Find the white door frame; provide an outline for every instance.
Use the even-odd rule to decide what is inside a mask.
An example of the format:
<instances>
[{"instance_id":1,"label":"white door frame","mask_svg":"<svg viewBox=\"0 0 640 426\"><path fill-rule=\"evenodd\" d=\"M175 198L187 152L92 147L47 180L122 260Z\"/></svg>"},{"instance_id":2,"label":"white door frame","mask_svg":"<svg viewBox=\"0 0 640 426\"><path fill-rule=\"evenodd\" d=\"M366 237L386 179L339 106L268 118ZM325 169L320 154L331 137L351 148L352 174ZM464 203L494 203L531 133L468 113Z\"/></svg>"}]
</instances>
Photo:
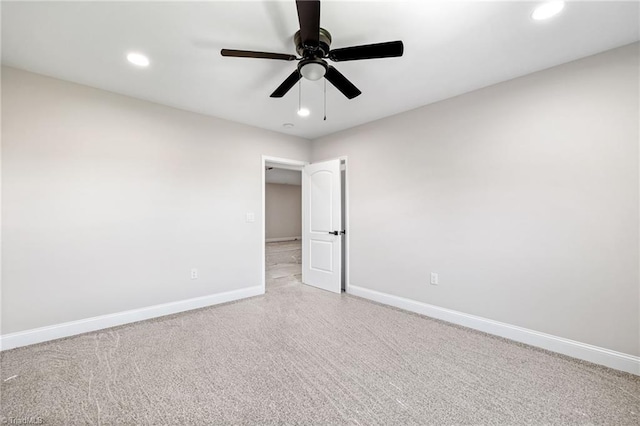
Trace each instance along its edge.
<instances>
[{"instance_id":1,"label":"white door frame","mask_svg":"<svg viewBox=\"0 0 640 426\"><path fill-rule=\"evenodd\" d=\"M261 256L262 274L261 285L263 295L266 291L266 203L265 199L266 179L266 163L272 163L280 165L288 169L302 171L304 166L310 163L302 161L262 155L261 167L262 185L261 191L262 193L262 215ZM347 166L348 161L346 156L338 157L341 161L344 161L345 173L344 205L345 219L342 227L347 231L345 235L344 255L345 261L343 265L345 277L345 292L350 293L349 262L350 233L349 220L349 178L348 176L349 170ZM301 210L304 204L301 202ZM301 198L304 199L304 193Z\"/></svg>"},{"instance_id":2,"label":"white door frame","mask_svg":"<svg viewBox=\"0 0 640 426\"><path fill-rule=\"evenodd\" d=\"M344 236L345 240L344 249L344 264L342 265L345 278L345 293L350 293L350 277L349 273L350 269L349 251L350 245L350 234L351 232L349 224L349 186L350 182L349 177L348 159L347 156L342 156L338 158L344 162L345 177L344 188L344 203L343 207L344 211L344 218L343 229L346 230Z\"/></svg>"}]
</instances>

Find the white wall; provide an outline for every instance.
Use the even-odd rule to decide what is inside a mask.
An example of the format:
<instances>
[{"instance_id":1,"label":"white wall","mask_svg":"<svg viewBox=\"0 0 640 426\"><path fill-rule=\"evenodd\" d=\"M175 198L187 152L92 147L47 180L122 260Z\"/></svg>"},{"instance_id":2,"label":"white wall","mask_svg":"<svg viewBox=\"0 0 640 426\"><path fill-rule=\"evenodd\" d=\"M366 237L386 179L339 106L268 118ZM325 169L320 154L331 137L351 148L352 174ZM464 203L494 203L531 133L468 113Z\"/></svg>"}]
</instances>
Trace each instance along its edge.
<instances>
[{"instance_id":1,"label":"white wall","mask_svg":"<svg viewBox=\"0 0 640 426\"><path fill-rule=\"evenodd\" d=\"M301 236L302 222L302 215L301 186L283 184L267 183L265 189L265 220L266 236L267 240L275 238L293 238Z\"/></svg>"},{"instance_id":2,"label":"white wall","mask_svg":"<svg viewBox=\"0 0 640 426\"><path fill-rule=\"evenodd\" d=\"M187 112L9 68L2 68L2 245L2 334L253 286L261 285L261 231L262 155L308 160L310 141ZM190 280L190 268L199 268L200 279ZM255 212L256 222L245 223L246 212Z\"/></svg>"},{"instance_id":3,"label":"white wall","mask_svg":"<svg viewBox=\"0 0 640 426\"><path fill-rule=\"evenodd\" d=\"M640 355L639 342L639 86L638 43L497 85L322 138L313 142L312 161L347 155L349 160L350 222L350 284L531 329L633 355ZM428 285L430 270L440 273L440 286Z\"/></svg>"}]
</instances>

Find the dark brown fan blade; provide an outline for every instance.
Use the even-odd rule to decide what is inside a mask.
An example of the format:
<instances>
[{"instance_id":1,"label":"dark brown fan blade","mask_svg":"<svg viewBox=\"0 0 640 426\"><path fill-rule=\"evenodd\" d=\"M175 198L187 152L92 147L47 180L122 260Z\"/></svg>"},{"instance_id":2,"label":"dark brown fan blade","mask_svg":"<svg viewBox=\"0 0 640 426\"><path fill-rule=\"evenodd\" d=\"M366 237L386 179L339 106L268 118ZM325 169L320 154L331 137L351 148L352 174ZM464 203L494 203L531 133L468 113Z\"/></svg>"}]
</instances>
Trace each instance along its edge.
<instances>
[{"instance_id":1,"label":"dark brown fan blade","mask_svg":"<svg viewBox=\"0 0 640 426\"><path fill-rule=\"evenodd\" d=\"M332 50L329 54L329 59L337 62L341 61L345 61L382 58L403 56L403 41L391 41L393 42L388 42L365 45L342 48Z\"/></svg>"},{"instance_id":2,"label":"dark brown fan blade","mask_svg":"<svg viewBox=\"0 0 640 426\"><path fill-rule=\"evenodd\" d=\"M328 66L325 78L337 88L341 92L349 99L352 99L356 97L361 94L361 91L355 86L343 75L332 66Z\"/></svg>"},{"instance_id":3,"label":"dark brown fan blade","mask_svg":"<svg viewBox=\"0 0 640 426\"><path fill-rule=\"evenodd\" d=\"M295 55L284 54L276 53L260 52L241 50L225 49L221 49L221 56L236 57L255 58L284 60L291 61L296 59Z\"/></svg>"},{"instance_id":4,"label":"dark brown fan blade","mask_svg":"<svg viewBox=\"0 0 640 426\"><path fill-rule=\"evenodd\" d=\"M300 29L300 35L303 45L313 46L315 47L319 45L320 19L320 0L296 0Z\"/></svg>"},{"instance_id":5,"label":"dark brown fan blade","mask_svg":"<svg viewBox=\"0 0 640 426\"><path fill-rule=\"evenodd\" d=\"M280 98L284 96L302 77L299 71L296 69L293 73L288 76L284 81L270 96L274 98Z\"/></svg>"}]
</instances>

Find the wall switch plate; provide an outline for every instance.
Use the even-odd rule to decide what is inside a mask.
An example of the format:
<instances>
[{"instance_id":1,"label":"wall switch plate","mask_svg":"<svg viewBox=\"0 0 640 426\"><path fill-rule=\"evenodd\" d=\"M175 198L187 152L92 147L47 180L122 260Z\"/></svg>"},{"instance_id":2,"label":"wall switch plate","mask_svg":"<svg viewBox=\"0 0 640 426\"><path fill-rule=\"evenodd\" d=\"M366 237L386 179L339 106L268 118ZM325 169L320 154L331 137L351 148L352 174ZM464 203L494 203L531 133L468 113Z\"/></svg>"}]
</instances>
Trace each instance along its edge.
<instances>
[{"instance_id":1,"label":"wall switch plate","mask_svg":"<svg viewBox=\"0 0 640 426\"><path fill-rule=\"evenodd\" d=\"M198 279L198 269L194 268L192 268L191 271L191 279L193 280Z\"/></svg>"},{"instance_id":2,"label":"wall switch plate","mask_svg":"<svg viewBox=\"0 0 640 426\"><path fill-rule=\"evenodd\" d=\"M255 222L255 214L253 212L250 212L246 213L246 221L247 223L251 223Z\"/></svg>"},{"instance_id":3,"label":"wall switch plate","mask_svg":"<svg viewBox=\"0 0 640 426\"><path fill-rule=\"evenodd\" d=\"M439 278L437 273L431 272L430 277L430 284L433 285L438 285L439 283Z\"/></svg>"}]
</instances>

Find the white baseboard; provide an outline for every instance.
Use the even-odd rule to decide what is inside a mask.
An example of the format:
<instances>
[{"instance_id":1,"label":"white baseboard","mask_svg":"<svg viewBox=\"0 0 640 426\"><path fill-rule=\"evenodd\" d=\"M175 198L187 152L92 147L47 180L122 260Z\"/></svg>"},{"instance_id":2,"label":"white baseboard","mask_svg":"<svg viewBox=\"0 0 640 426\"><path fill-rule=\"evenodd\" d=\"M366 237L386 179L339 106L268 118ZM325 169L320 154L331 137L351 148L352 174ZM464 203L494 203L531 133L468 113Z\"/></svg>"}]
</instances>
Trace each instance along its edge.
<instances>
[{"instance_id":1,"label":"white baseboard","mask_svg":"<svg viewBox=\"0 0 640 426\"><path fill-rule=\"evenodd\" d=\"M291 237L271 238L266 238L265 241L266 243L275 242L281 242L288 241L301 240L301 236L297 236L295 237Z\"/></svg>"},{"instance_id":2,"label":"white baseboard","mask_svg":"<svg viewBox=\"0 0 640 426\"><path fill-rule=\"evenodd\" d=\"M74 321L12 333L0 336L0 350L6 350L14 348L57 339L149 319L200 308L264 294L263 286L256 286L247 288L215 294L174 302L157 305Z\"/></svg>"},{"instance_id":3,"label":"white baseboard","mask_svg":"<svg viewBox=\"0 0 640 426\"><path fill-rule=\"evenodd\" d=\"M548 350L637 375L640 375L640 357L618 352L611 350L520 327L420 302L356 286L350 285L347 290L350 294L402 309L495 335Z\"/></svg>"}]
</instances>

